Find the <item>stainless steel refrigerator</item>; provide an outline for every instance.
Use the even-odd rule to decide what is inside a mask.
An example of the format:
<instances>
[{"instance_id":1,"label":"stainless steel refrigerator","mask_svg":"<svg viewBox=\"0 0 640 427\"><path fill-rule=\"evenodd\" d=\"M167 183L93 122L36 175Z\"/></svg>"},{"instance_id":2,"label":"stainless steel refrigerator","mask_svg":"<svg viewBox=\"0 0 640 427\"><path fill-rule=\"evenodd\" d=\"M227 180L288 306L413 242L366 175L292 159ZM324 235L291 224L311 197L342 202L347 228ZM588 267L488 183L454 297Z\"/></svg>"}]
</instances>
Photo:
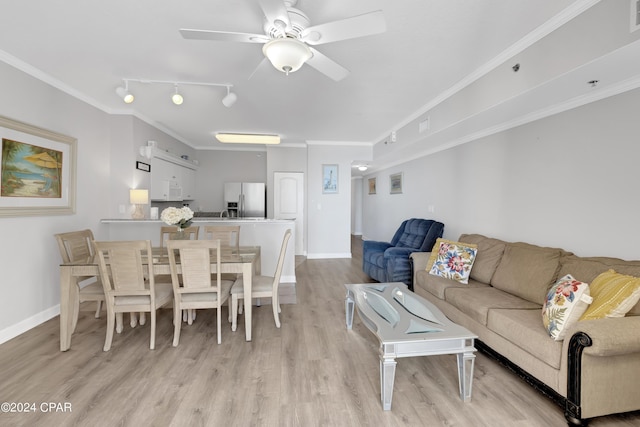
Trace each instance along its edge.
<instances>
[{"instance_id":1,"label":"stainless steel refrigerator","mask_svg":"<svg viewBox=\"0 0 640 427\"><path fill-rule=\"evenodd\" d=\"M224 185L225 208L228 212L230 217L251 218L265 218L266 214L266 191L265 183L251 183L229 182Z\"/></svg>"}]
</instances>

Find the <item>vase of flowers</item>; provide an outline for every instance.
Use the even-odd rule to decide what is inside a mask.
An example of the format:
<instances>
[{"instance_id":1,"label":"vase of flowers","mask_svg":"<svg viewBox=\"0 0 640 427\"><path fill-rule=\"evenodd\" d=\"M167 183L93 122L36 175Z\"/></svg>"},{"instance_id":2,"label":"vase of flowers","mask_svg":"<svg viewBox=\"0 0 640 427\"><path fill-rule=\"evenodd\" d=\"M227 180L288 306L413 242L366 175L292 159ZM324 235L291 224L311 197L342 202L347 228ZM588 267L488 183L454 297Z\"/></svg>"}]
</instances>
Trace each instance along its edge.
<instances>
[{"instance_id":1,"label":"vase of flowers","mask_svg":"<svg viewBox=\"0 0 640 427\"><path fill-rule=\"evenodd\" d=\"M192 210L189 207L185 206L181 208L169 207L163 210L160 217L161 220L168 225L175 225L177 228L176 232L177 236L174 238L178 239L182 236L184 236L184 229L191 225L194 214Z\"/></svg>"}]
</instances>

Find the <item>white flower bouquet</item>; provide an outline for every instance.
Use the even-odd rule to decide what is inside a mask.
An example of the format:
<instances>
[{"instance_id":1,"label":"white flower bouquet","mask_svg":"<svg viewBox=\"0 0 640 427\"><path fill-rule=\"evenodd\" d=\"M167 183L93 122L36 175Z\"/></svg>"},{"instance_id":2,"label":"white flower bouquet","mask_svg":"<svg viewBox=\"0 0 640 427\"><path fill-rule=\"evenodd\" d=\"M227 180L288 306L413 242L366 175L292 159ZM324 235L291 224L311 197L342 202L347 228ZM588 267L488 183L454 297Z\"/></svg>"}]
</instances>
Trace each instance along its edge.
<instances>
[{"instance_id":1,"label":"white flower bouquet","mask_svg":"<svg viewBox=\"0 0 640 427\"><path fill-rule=\"evenodd\" d=\"M161 214L160 219L168 225L174 225L180 228L186 228L191 225L194 214L192 210L189 207L185 206L181 208L169 207L164 209Z\"/></svg>"}]
</instances>

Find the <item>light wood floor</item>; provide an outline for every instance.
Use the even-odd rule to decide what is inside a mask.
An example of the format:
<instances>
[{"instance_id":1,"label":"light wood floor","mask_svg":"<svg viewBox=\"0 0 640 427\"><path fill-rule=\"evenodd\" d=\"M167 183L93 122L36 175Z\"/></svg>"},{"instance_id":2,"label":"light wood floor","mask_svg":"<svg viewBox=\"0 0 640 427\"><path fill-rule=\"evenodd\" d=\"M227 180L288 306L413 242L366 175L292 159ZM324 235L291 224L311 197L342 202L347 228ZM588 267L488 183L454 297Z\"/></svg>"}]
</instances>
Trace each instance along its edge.
<instances>
[{"instance_id":1,"label":"light wood floor","mask_svg":"<svg viewBox=\"0 0 640 427\"><path fill-rule=\"evenodd\" d=\"M354 239L354 259L301 261L297 268L297 304L282 306L282 329L275 328L269 305L254 309L253 342L245 343L243 321L234 334L225 320L221 345L216 344L214 311L200 311L194 325L183 327L179 347L172 348L171 311L160 310L155 351L149 351L149 326L129 328L114 337L112 349L104 354L105 317L95 320L91 311L83 311L69 352L59 352L59 319L55 318L0 346L0 402L36 403L37 413L0 413L0 426L359 426L565 426L561 408L481 353L477 353L472 401L465 404L458 398L455 356L445 356L399 359L396 374L392 411L382 411L380 400L377 341L356 316L353 331L346 330L344 316L344 284L370 281L361 271L360 240ZM601 417L590 422L593 427L640 426L640 412L621 416ZM42 402L69 403L72 412L41 412Z\"/></svg>"}]
</instances>

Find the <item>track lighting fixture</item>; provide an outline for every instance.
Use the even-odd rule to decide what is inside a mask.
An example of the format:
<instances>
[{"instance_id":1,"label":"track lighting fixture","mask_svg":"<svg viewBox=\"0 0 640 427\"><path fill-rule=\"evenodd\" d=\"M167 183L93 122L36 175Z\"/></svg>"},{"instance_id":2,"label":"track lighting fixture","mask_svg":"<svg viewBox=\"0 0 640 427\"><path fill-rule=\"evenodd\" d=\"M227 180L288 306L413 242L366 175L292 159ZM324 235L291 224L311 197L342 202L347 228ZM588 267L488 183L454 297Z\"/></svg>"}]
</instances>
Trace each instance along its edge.
<instances>
[{"instance_id":1,"label":"track lighting fixture","mask_svg":"<svg viewBox=\"0 0 640 427\"><path fill-rule=\"evenodd\" d=\"M174 86L174 91L170 98L175 105L181 105L184 101L184 97L179 92L178 85L186 85L209 86L226 87L227 91L227 95L222 100L223 105L228 108L232 106L237 100L237 95L230 90L234 86L230 84L199 82L171 81L158 80L140 79L126 78L128 79L123 79L125 86L116 88L116 93L123 99L125 103L132 103L135 97L129 92L128 86L129 82L134 82L144 84L170 84Z\"/></svg>"},{"instance_id":2,"label":"track lighting fixture","mask_svg":"<svg viewBox=\"0 0 640 427\"><path fill-rule=\"evenodd\" d=\"M175 87L175 91L171 98L173 103L176 105L180 105L183 103L183 99L182 95L178 92L178 85L176 84L173 86Z\"/></svg>"},{"instance_id":3,"label":"track lighting fixture","mask_svg":"<svg viewBox=\"0 0 640 427\"><path fill-rule=\"evenodd\" d=\"M118 96L122 98L125 103L129 104L133 102L135 98L133 94L129 92L128 85L128 80L124 80L125 86L123 87L121 86L115 89Z\"/></svg>"},{"instance_id":4,"label":"track lighting fixture","mask_svg":"<svg viewBox=\"0 0 640 427\"><path fill-rule=\"evenodd\" d=\"M237 95L236 94L231 92L230 90L230 86L227 86L227 95L222 99L222 103L225 107L229 108L230 107L235 103L237 99Z\"/></svg>"}]
</instances>

